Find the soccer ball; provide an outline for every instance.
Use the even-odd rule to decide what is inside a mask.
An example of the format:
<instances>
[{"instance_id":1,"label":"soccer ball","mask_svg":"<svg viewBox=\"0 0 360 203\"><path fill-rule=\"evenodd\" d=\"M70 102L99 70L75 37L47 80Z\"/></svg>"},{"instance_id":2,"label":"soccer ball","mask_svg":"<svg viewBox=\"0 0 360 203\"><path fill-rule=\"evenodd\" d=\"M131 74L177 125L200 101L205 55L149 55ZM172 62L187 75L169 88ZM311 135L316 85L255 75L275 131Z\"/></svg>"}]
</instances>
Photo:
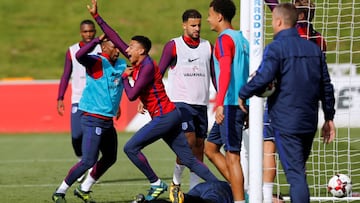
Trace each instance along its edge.
<instances>
[{"instance_id":1,"label":"soccer ball","mask_svg":"<svg viewBox=\"0 0 360 203\"><path fill-rule=\"evenodd\" d=\"M351 192L352 188L352 185L351 180L347 175L341 174L336 174L338 175L334 175L329 181L328 186L328 191L335 197L340 197L338 198L349 196Z\"/></svg>"}]
</instances>

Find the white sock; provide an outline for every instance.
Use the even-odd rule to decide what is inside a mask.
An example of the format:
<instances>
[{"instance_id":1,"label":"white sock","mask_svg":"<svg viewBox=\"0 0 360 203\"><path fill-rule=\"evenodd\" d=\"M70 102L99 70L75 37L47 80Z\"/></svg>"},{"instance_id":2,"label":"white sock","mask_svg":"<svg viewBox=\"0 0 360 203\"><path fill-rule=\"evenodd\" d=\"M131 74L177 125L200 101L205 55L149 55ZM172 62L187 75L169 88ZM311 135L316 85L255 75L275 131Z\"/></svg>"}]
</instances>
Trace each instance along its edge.
<instances>
[{"instance_id":1,"label":"white sock","mask_svg":"<svg viewBox=\"0 0 360 203\"><path fill-rule=\"evenodd\" d=\"M63 181L56 191L56 193L60 193L65 194L69 187L69 185L67 185L65 181Z\"/></svg>"},{"instance_id":2,"label":"white sock","mask_svg":"<svg viewBox=\"0 0 360 203\"><path fill-rule=\"evenodd\" d=\"M272 196L273 188L273 183L271 182L264 182L263 187L263 203L272 203L272 198L273 194Z\"/></svg>"},{"instance_id":3,"label":"white sock","mask_svg":"<svg viewBox=\"0 0 360 203\"><path fill-rule=\"evenodd\" d=\"M173 182L176 186L177 185L181 184L181 177L183 172L185 168L185 167L186 166L182 165L175 163L174 171L173 176Z\"/></svg>"},{"instance_id":4,"label":"white sock","mask_svg":"<svg viewBox=\"0 0 360 203\"><path fill-rule=\"evenodd\" d=\"M234 201L234 203L245 203L245 200L240 200L242 201Z\"/></svg>"},{"instance_id":5,"label":"white sock","mask_svg":"<svg viewBox=\"0 0 360 203\"><path fill-rule=\"evenodd\" d=\"M190 172L190 181L189 190L190 190L198 184L200 183L200 177L193 172Z\"/></svg>"},{"instance_id":6,"label":"white sock","mask_svg":"<svg viewBox=\"0 0 360 203\"><path fill-rule=\"evenodd\" d=\"M96 180L89 174L91 173L88 173L85 179L81 185L80 186L82 191L88 192L92 186L92 185L96 183Z\"/></svg>"},{"instance_id":7,"label":"white sock","mask_svg":"<svg viewBox=\"0 0 360 203\"><path fill-rule=\"evenodd\" d=\"M161 184L161 180L159 178L158 180L150 184L153 186L159 186Z\"/></svg>"}]
</instances>

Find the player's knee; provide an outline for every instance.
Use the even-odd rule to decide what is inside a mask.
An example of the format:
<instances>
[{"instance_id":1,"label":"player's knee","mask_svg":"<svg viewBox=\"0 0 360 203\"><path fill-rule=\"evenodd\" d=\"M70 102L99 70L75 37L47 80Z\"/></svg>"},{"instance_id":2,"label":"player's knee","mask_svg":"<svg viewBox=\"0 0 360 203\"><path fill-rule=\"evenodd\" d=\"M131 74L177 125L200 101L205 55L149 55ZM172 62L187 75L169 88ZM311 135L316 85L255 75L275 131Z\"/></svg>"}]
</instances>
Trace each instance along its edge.
<instances>
[{"instance_id":1,"label":"player's knee","mask_svg":"<svg viewBox=\"0 0 360 203\"><path fill-rule=\"evenodd\" d=\"M95 159L86 159L88 160L83 160L81 161L84 168L86 168L86 170L91 169L89 168L93 167L97 160Z\"/></svg>"},{"instance_id":2,"label":"player's knee","mask_svg":"<svg viewBox=\"0 0 360 203\"><path fill-rule=\"evenodd\" d=\"M137 154L137 151L135 147L129 144L126 144L123 149L124 153L128 155L128 156L132 154Z\"/></svg>"},{"instance_id":3,"label":"player's knee","mask_svg":"<svg viewBox=\"0 0 360 203\"><path fill-rule=\"evenodd\" d=\"M118 155L114 154L113 155L105 157L103 158L105 158L105 162L109 165L111 166L112 165L117 161L117 156Z\"/></svg>"}]
</instances>

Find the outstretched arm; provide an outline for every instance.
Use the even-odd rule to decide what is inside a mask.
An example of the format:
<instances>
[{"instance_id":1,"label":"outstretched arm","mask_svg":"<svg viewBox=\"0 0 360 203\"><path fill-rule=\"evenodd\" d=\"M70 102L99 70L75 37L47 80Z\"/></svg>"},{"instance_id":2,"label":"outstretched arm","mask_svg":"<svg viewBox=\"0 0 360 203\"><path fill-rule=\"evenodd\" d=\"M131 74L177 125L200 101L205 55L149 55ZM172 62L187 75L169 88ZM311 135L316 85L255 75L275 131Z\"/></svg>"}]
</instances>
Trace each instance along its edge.
<instances>
[{"instance_id":1,"label":"outstretched arm","mask_svg":"<svg viewBox=\"0 0 360 203\"><path fill-rule=\"evenodd\" d=\"M128 48L128 46L122 39L115 30L110 27L100 16L98 13L97 8L97 2L96 0L92 0L92 6L88 5L87 6L88 10L107 37L108 39L114 43L115 47L119 48L120 52L127 58L129 58L128 54L124 51Z\"/></svg>"}]
</instances>

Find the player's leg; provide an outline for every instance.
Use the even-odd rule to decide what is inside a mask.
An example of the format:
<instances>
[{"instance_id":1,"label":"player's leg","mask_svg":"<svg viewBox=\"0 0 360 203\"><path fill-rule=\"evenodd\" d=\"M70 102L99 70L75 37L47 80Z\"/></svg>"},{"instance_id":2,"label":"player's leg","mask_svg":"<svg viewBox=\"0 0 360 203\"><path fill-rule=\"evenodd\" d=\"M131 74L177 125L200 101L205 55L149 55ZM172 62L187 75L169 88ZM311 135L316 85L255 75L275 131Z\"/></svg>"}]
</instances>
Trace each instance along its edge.
<instances>
[{"instance_id":1,"label":"player's leg","mask_svg":"<svg viewBox=\"0 0 360 203\"><path fill-rule=\"evenodd\" d=\"M82 156L82 152L81 150L83 133L81 127L81 115L84 113L78 107L78 103L74 103L72 104L71 115L71 136L73 149L79 161L80 161ZM85 173L77 179L78 182L82 182L84 179L86 175L86 173ZM88 170L91 171L91 168Z\"/></svg>"},{"instance_id":2,"label":"player's leg","mask_svg":"<svg viewBox=\"0 0 360 203\"><path fill-rule=\"evenodd\" d=\"M169 135L163 137L164 140L175 153L179 158L181 162L191 170L193 171L200 177L206 181L211 181L218 180L211 172L205 164L196 159L191 150L188 144L184 134L179 125L173 125L172 129L168 133ZM180 112L176 111L177 116L176 114L170 115L174 117L179 116L180 116Z\"/></svg>"},{"instance_id":3,"label":"player's leg","mask_svg":"<svg viewBox=\"0 0 360 203\"><path fill-rule=\"evenodd\" d=\"M241 148L242 136L245 114L238 106L226 105L224 107L224 115L225 117L223 122L220 126L220 133L224 144L226 164L229 171L230 177L230 183L234 198L234 202L245 202L244 189L244 180L243 173L240 161L240 154Z\"/></svg>"},{"instance_id":4,"label":"player's leg","mask_svg":"<svg viewBox=\"0 0 360 203\"><path fill-rule=\"evenodd\" d=\"M226 163L225 157L223 153L222 154L220 150L223 144L220 134L220 129L218 124L214 123L213 126L210 131L210 132L206 142L205 140L205 145L204 150L205 154L209 160L211 162L212 162L225 179L228 181L230 180L230 177L228 169Z\"/></svg>"},{"instance_id":5,"label":"player's leg","mask_svg":"<svg viewBox=\"0 0 360 203\"><path fill-rule=\"evenodd\" d=\"M193 108L195 110L193 114L193 121L195 129L195 144L192 148L193 153L197 159L203 162L204 156L204 143L207 136L208 128L208 127L207 106L199 105L194 105ZM195 173L191 171L190 174L190 183L189 190L193 188L196 185L200 183L200 178Z\"/></svg>"},{"instance_id":6,"label":"player's leg","mask_svg":"<svg viewBox=\"0 0 360 203\"><path fill-rule=\"evenodd\" d=\"M175 102L176 107L181 113L181 128L184 132L187 139L189 145L194 153L196 141L195 129L193 121L192 109L190 105L182 102ZM183 172L186 166L181 163L180 159L177 156L173 174L173 179L170 190L170 198L171 200L173 195L172 192L173 190L177 192L180 188L181 181Z\"/></svg>"},{"instance_id":7,"label":"player's leg","mask_svg":"<svg viewBox=\"0 0 360 203\"><path fill-rule=\"evenodd\" d=\"M245 200L247 201L249 197L248 198L249 180L249 138L248 129L244 129L243 132L242 141L242 145L240 155L241 165L243 172L244 180L244 184Z\"/></svg>"},{"instance_id":8,"label":"player's leg","mask_svg":"<svg viewBox=\"0 0 360 203\"><path fill-rule=\"evenodd\" d=\"M264 203L272 203L273 191L274 177L275 179L276 171L275 152L276 150L274 141L270 140L264 140L263 146L264 152L263 169L264 167L263 176L263 199Z\"/></svg>"},{"instance_id":9,"label":"player's leg","mask_svg":"<svg viewBox=\"0 0 360 203\"><path fill-rule=\"evenodd\" d=\"M273 199L273 189L274 181L276 174L276 165L275 154L276 150L275 143L274 133L270 123L270 120L268 115L267 106L265 106L264 113L264 122L263 135L264 139L263 148L264 152L263 163L263 199L264 203L272 203Z\"/></svg>"},{"instance_id":10,"label":"player's leg","mask_svg":"<svg viewBox=\"0 0 360 203\"><path fill-rule=\"evenodd\" d=\"M82 111L78 109L78 103L74 103L72 104L71 115L71 136L73 149L75 154L79 159L80 160L82 155L81 146L82 142L82 138L81 119Z\"/></svg>"},{"instance_id":11,"label":"player's leg","mask_svg":"<svg viewBox=\"0 0 360 203\"><path fill-rule=\"evenodd\" d=\"M88 116L82 116L81 120L81 124L83 132L82 157L81 161L75 164L69 171L67 175L64 180L54 193L53 198L58 194L64 195L69 188L76 180L78 178L87 170L93 166L98 159L100 142L101 142L101 127L102 123L101 123L100 119Z\"/></svg>"},{"instance_id":12,"label":"player's leg","mask_svg":"<svg viewBox=\"0 0 360 203\"><path fill-rule=\"evenodd\" d=\"M147 200L152 200L157 198L162 193L167 190L167 185L162 181L161 181L153 170L144 154L140 151L145 147L161 138L168 136L175 136L171 135L171 131L176 124L178 130L182 131L180 127L181 123L180 113L176 110L173 111L167 114L161 116L155 117L148 123L136 132L127 142L124 147L124 151L128 157L139 170L146 176L149 181L151 185L150 190L148 194L145 198ZM185 136L184 138L186 143Z\"/></svg>"},{"instance_id":13,"label":"player's leg","mask_svg":"<svg viewBox=\"0 0 360 203\"><path fill-rule=\"evenodd\" d=\"M286 175L287 181L290 185L290 195L292 203L305 203L310 202L310 197L309 190L306 178L306 171L305 166L308 154L310 153L311 145L315 134L306 134L296 135L282 134L274 129L275 141L276 146L282 166L284 170Z\"/></svg>"},{"instance_id":14,"label":"player's leg","mask_svg":"<svg viewBox=\"0 0 360 203\"><path fill-rule=\"evenodd\" d=\"M104 128L102 129L103 131L101 140L99 148L101 152L102 156L95 164L92 171L86 177L83 183L74 190L74 194L86 202L90 202L93 201L90 195L90 190L93 184L95 184L98 179L116 162L117 155L117 151L118 143L116 130L113 126L113 120L107 121L107 125L103 124Z\"/></svg>"}]
</instances>

